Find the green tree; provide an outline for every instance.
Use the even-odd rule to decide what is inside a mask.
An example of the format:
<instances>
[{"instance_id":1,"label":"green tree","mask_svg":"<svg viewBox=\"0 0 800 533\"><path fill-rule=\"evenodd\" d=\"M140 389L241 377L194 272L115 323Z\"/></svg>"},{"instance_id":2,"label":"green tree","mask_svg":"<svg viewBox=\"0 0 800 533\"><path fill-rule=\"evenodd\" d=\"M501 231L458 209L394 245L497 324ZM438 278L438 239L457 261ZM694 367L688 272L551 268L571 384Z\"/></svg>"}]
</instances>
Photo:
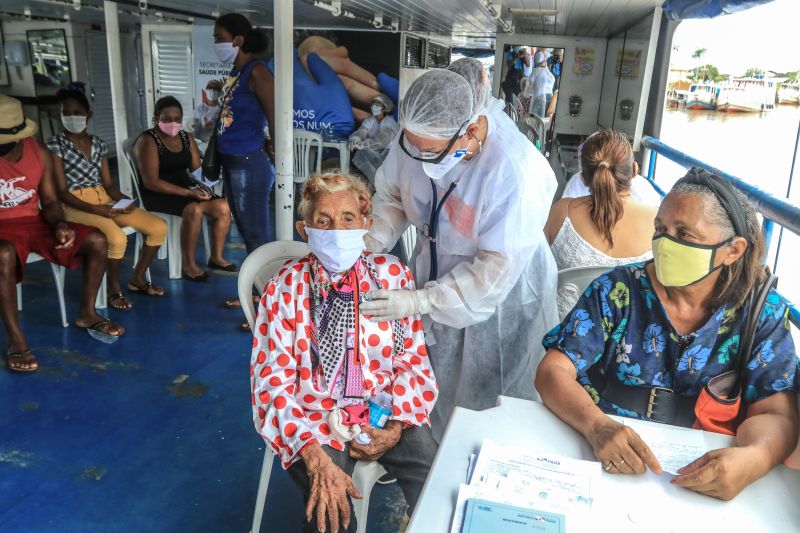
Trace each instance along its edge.
<instances>
[{"instance_id":1,"label":"green tree","mask_svg":"<svg viewBox=\"0 0 800 533\"><path fill-rule=\"evenodd\" d=\"M697 60L698 66L695 66L693 79L696 81L700 79L699 63L704 55L706 54L707 50L706 48L699 48L692 53L692 58Z\"/></svg>"},{"instance_id":2,"label":"green tree","mask_svg":"<svg viewBox=\"0 0 800 533\"><path fill-rule=\"evenodd\" d=\"M763 70L756 67L751 67L746 70L744 77L755 77L756 75L760 75L765 74Z\"/></svg>"}]
</instances>

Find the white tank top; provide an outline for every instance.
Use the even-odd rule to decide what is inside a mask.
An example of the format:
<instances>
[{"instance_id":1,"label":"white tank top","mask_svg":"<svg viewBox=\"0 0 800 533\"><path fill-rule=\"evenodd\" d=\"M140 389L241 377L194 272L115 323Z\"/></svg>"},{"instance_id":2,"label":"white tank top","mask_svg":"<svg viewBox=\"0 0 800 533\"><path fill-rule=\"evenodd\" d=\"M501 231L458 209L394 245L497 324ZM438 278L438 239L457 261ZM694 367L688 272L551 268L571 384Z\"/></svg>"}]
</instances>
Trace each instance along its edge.
<instances>
[{"instance_id":1,"label":"white tank top","mask_svg":"<svg viewBox=\"0 0 800 533\"><path fill-rule=\"evenodd\" d=\"M607 266L611 268L622 265L646 261L652 257L652 251L638 256L623 258L612 257L594 247L578 234L571 222L568 215L550 247L559 271L569 268L595 266ZM576 303L580 295L573 286L559 287L557 300L559 315L562 317L566 315Z\"/></svg>"}]
</instances>

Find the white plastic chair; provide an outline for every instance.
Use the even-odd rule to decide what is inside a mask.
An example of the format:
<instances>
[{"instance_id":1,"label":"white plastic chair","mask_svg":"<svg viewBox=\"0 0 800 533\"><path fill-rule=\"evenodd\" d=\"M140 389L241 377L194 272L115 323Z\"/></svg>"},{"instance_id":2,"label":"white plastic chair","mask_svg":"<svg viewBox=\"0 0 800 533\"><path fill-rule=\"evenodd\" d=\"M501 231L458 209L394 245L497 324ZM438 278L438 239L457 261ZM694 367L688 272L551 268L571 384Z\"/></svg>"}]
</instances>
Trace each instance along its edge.
<instances>
[{"instance_id":1,"label":"white plastic chair","mask_svg":"<svg viewBox=\"0 0 800 533\"><path fill-rule=\"evenodd\" d=\"M160 248L157 255L158 259L168 258L170 279L178 279L182 277L182 259L180 243L180 232L182 217L165 213L150 211L164 219L167 224L167 237L165 245ZM135 196L139 198L141 207L146 210L139 186L140 174L133 155L133 149L138 137L132 137L123 142L123 151L131 169ZM211 258L209 230L206 217L203 217L201 224L206 257ZM137 241L137 251L139 246Z\"/></svg>"},{"instance_id":2,"label":"white plastic chair","mask_svg":"<svg viewBox=\"0 0 800 533\"><path fill-rule=\"evenodd\" d=\"M316 173L321 173L321 168L323 141L321 134L314 132L301 129L294 129L293 145L294 153L294 182L300 184L305 182L312 173L311 168L312 147L316 147L314 168Z\"/></svg>"},{"instance_id":3,"label":"white plastic chair","mask_svg":"<svg viewBox=\"0 0 800 533\"><path fill-rule=\"evenodd\" d=\"M516 108L510 103L509 102L506 106L506 113L515 123L518 122L518 114Z\"/></svg>"},{"instance_id":4,"label":"white plastic chair","mask_svg":"<svg viewBox=\"0 0 800 533\"><path fill-rule=\"evenodd\" d=\"M417 242L417 234L415 226L409 224L409 227L405 230L401 236L401 246L404 253L407 266L412 270L416 279L416 274L414 266L411 262L411 258Z\"/></svg>"},{"instance_id":5,"label":"white plastic chair","mask_svg":"<svg viewBox=\"0 0 800 533\"><path fill-rule=\"evenodd\" d=\"M252 301L253 288L261 292L276 272L289 260L299 258L309 253L308 244L294 241L276 241L261 246L249 254L241 266L238 278L238 295L246 318L251 328L255 326L256 310ZM357 461L352 478L355 485L363 496L361 500L353 499L354 513L358 524L357 533L365 533L368 515L370 493L378 479L386 473L380 463ZM269 446L265 444L265 448L251 529L251 533L259 533L265 504L274 456Z\"/></svg>"},{"instance_id":6,"label":"white plastic chair","mask_svg":"<svg viewBox=\"0 0 800 533\"><path fill-rule=\"evenodd\" d=\"M562 270L558 272L558 288L560 291L562 287L572 287L577 294L582 294L592 281L603 274L609 271L613 267L605 266L585 266L583 267L575 267ZM562 320L564 317L560 317Z\"/></svg>"},{"instance_id":7,"label":"white plastic chair","mask_svg":"<svg viewBox=\"0 0 800 533\"><path fill-rule=\"evenodd\" d=\"M49 262L56 287L61 319L63 327L68 327L68 322L66 316L64 293L65 267ZM21 283L16 284L17 295L18 311L22 311L22 292ZM34 253L29 253L26 263L28 264L43 260L44 258Z\"/></svg>"}]
</instances>

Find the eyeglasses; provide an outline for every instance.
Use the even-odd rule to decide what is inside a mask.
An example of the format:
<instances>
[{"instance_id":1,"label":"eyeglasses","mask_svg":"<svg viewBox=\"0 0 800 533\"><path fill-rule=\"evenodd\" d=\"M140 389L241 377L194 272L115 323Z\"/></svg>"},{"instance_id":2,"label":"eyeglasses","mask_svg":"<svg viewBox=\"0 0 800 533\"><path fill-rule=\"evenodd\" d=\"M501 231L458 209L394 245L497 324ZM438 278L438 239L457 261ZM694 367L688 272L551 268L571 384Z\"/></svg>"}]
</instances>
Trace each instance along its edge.
<instances>
[{"instance_id":1,"label":"eyeglasses","mask_svg":"<svg viewBox=\"0 0 800 533\"><path fill-rule=\"evenodd\" d=\"M459 128L458 132L452 137L447 146L441 153L423 152L412 144L406 141L404 129L401 133L398 141L402 149L407 155L413 159L426 163L438 164L445 158L458 139L463 135L461 132L464 127L470 121L466 120Z\"/></svg>"}]
</instances>

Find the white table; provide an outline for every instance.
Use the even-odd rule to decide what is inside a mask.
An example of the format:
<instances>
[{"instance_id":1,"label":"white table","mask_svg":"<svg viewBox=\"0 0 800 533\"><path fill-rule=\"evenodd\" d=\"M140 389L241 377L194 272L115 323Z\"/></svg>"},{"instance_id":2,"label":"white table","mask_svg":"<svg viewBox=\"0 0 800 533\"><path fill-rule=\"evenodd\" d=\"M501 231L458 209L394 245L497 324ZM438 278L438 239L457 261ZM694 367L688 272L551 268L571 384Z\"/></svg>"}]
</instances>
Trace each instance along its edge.
<instances>
[{"instance_id":1,"label":"white table","mask_svg":"<svg viewBox=\"0 0 800 533\"><path fill-rule=\"evenodd\" d=\"M323 137L323 148L332 148L339 151L340 163L340 171L345 174L349 173L350 159L349 140L345 139L331 139L325 140Z\"/></svg>"},{"instance_id":2,"label":"white table","mask_svg":"<svg viewBox=\"0 0 800 533\"><path fill-rule=\"evenodd\" d=\"M721 501L668 484L669 475L656 476L650 472L642 476L624 476L603 473L592 509L592 515L596 520L593 532L700 532L704 533L731 532L800 532L800 473L778 465L765 477L749 486L731 502ZM591 449L582 436L553 415L543 404L499 396L497 407L480 412L456 408L449 422L439 450L408 528L408 533L449 533L459 484L464 483L470 453L477 453L484 438L489 438L501 444L528 448L579 459L596 460ZM722 435L703 432L706 445L711 449L724 447L730 444L732 438ZM694 430L658 424L659 428L675 432L676 439L680 439L682 432Z\"/></svg>"}]
</instances>

